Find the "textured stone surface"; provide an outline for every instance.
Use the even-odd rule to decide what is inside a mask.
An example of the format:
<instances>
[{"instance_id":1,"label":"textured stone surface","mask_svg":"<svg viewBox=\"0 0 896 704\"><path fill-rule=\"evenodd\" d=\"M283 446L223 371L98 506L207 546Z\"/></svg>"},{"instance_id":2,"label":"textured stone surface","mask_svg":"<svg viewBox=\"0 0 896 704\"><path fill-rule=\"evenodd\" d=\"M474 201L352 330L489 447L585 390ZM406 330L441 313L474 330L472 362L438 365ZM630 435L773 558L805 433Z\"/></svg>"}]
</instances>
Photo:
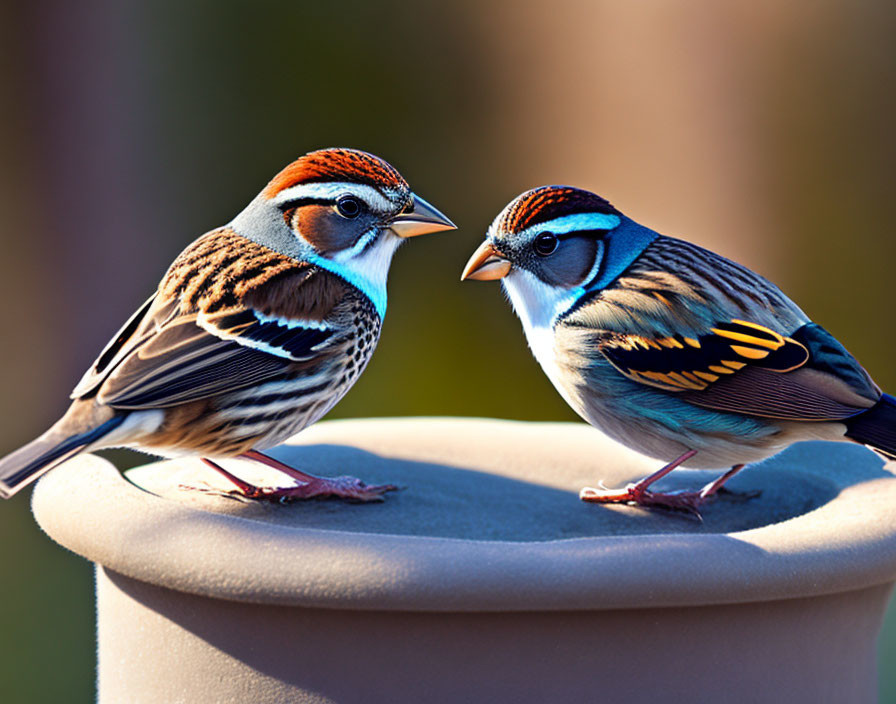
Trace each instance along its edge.
<instances>
[{"instance_id":1,"label":"textured stone surface","mask_svg":"<svg viewBox=\"0 0 896 704\"><path fill-rule=\"evenodd\" d=\"M823 594L888 582L896 576L896 480L878 457L863 448L845 444L804 444L732 479L732 490L763 492L757 499L723 496L706 508L703 523L680 515L631 507L584 504L576 498L579 487L600 481L618 487L655 469L659 464L618 446L584 424L542 424L470 419L398 419L326 422L309 429L273 454L299 468L325 475L353 474L370 483L393 482L405 487L379 504L358 505L330 499L279 505L249 502L181 486L226 488L215 473L197 461L163 462L130 471L126 482L107 462L87 456L53 471L35 491L34 511L43 528L60 543L124 575L182 591L245 601L358 609L450 610L610 609L766 600ZM695 488L716 475L709 472L675 470L663 485ZM264 480L250 464L228 465L251 481Z\"/></svg>"},{"instance_id":2,"label":"textured stone surface","mask_svg":"<svg viewBox=\"0 0 896 704\"><path fill-rule=\"evenodd\" d=\"M729 533L776 523L807 513L834 498L842 487L870 478L888 476L876 456L858 446L819 444L797 447L781 457L745 471L729 485L741 496L724 494L704 508L702 522L682 513L590 504L577 500L579 488L601 480L609 487L622 486L659 468L662 463L633 454L584 425L449 421L353 422L323 424L295 438L299 445L283 446L271 454L299 469L328 476L343 474L357 476L369 483L392 483L402 487L382 504L359 506L331 500L280 505L221 498L183 490L184 485L229 491L232 487L209 468L196 462L150 464L127 473L132 482L155 493L205 510L301 528L502 541L542 541L568 538L665 533ZM656 486L663 488L698 488L719 473L678 469ZM227 466L260 484L284 483L283 475L241 461ZM758 491L760 496L746 500L743 495Z\"/></svg>"}]
</instances>

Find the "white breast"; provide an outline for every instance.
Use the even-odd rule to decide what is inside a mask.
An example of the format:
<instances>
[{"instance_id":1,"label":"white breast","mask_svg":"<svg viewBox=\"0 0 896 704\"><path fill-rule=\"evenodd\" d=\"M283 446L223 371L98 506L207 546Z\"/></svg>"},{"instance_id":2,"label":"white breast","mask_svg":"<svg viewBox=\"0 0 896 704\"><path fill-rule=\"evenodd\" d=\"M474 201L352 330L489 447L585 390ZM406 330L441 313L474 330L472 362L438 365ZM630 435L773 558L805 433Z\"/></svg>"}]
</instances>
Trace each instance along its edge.
<instances>
[{"instance_id":1,"label":"white breast","mask_svg":"<svg viewBox=\"0 0 896 704\"><path fill-rule=\"evenodd\" d=\"M556 362L554 327L555 321L568 310L582 293L581 289L565 289L549 286L525 270L515 268L502 281L515 311L521 320L528 343L536 359L557 390L571 406L575 407L565 387Z\"/></svg>"}]
</instances>

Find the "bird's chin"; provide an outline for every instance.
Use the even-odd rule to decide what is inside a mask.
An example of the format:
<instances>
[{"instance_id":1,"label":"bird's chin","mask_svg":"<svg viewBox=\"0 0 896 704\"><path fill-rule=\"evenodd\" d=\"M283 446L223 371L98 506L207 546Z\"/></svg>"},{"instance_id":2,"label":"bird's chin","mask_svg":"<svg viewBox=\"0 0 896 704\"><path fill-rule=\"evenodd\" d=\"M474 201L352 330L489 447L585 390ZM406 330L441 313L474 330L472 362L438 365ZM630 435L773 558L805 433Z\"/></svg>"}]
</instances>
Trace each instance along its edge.
<instances>
[{"instance_id":1,"label":"bird's chin","mask_svg":"<svg viewBox=\"0 0 896 704\"><path fill-rule=\"evenodd\" d=\"M508 275L502 278L502 285L514 309L528 332L535 328L552 328L558 317L574 303L578 294L571 289L549 285L524 269L514 267Z\"/></svg>"},{"instance_id":2,"label":"bird's chin","mask_svg":"<svg viewBox=\"0 0 896 704\"><path fill-rule=\"evenodd\" d=\"M409 241L410 238L404 237L399 235L390 228L386 227L381 234L379 238L388 240L388 243L393 247L393 251L396 250L404 244Z\"/></svg>"}]
</instances>

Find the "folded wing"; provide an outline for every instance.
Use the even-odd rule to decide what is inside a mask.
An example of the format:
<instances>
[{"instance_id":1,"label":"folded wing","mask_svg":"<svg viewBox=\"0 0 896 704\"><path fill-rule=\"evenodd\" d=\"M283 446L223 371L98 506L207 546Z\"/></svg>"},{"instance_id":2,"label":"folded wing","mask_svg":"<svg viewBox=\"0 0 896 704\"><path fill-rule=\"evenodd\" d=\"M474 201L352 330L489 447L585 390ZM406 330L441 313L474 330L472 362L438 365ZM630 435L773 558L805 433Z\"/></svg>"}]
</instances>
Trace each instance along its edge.
<instances>
[{"instance_id":1,"label":"folded wing","mask_svg":"<svg viewBox=\"0 0 896 704\"><path fill-rule=\"evenodd\" d=\"M337 325L330 315L333 305L323 310L314 289L321 284L331 287L333 283L321 280L330 273L314 271L272 281L271 286L291 285L297 289L290 300L301 301L303 287L306 299L313 302L304 316L300 305L293 304L288 315L280 316L261 311L246 302L264 299L255 290L252 296L230 297L231 305L216 306L214 310L188 305L179 297L164 299L161 293L146 303L113 339L75 389L72 398L96 397L98 402L120 409L152 409L190 402L246 387L287 374L301 364L329 353L337 331Z\"/></svg>"}]
</instances>

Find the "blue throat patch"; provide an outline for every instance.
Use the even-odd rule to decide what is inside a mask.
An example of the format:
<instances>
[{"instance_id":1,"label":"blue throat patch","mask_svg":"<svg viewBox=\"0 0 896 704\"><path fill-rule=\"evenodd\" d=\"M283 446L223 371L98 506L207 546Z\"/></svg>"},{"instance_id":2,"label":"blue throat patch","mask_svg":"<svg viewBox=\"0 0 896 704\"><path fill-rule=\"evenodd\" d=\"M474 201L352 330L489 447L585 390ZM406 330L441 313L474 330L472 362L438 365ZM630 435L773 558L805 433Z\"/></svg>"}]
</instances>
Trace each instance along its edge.
<instances>
[{"instance_id":1,"label":"blue throat patch","mask_svg":"<svg viewBox=\"0 0 896 704\"><path fill-rule=\"evenodd\" d=\"M338 276L359 290L371 300L381 320L383 320L386 312L387 304L387 292L385 286L380 286L367 278L347 269L338 263L323 257L315 252L305 257L307 261Z\"/></svg>"}]
</instances>

